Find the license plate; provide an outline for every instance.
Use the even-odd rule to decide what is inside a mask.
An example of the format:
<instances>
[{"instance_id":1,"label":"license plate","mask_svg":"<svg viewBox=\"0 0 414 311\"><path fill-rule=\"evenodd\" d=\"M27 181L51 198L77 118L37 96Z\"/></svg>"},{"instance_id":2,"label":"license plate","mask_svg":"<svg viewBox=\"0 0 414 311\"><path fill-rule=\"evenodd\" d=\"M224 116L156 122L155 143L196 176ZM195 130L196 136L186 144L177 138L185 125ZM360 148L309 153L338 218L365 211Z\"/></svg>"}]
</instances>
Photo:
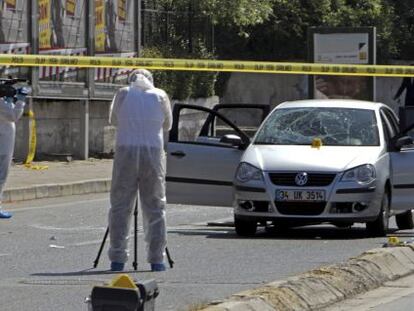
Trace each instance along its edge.
<instances>
[{"instance_id":1,"label":"license plate","mask_svg":"<svg viewBox=\"0 0 414 311\"><path fill-rule=\"evenodd\" d=\"M276 193L276 201L310 201L314 202L321 201L325 201L325 191L323 190L277 190Z\"/></svg>"}]
</instances>

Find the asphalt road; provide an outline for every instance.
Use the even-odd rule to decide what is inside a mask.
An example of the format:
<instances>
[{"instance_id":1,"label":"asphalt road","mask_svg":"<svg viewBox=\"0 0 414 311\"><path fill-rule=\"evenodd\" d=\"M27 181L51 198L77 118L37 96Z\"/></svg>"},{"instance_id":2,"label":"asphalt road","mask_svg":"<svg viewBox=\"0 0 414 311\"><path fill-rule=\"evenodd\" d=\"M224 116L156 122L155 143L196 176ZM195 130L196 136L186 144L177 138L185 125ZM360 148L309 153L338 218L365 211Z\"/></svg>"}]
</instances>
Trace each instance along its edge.
<instances>
[{"instance_id":1,"label":"asphalt road","mask_svg":"<svg viewBox=\"0 0 414 311\"><path fill-rule=\"evenodd\" d=\"M146 263L142 232L140 227L138 254L138 272L132 271L132 259L128 264L130 275L138 280L157 279L161 295L156 300L156 310L187 310L191 306L226 297L237 292L300 273L319 266L340 262L373 248L382 246L386 238L368 238L363 228L339 229L329 225L308 227L281 232L261 232L254 238L238 238L232 227L206 225L210 222L220 222L232 217L231 209L218 207L182 206L170 205L167 212L168 224L169 249L176 263L175 267L164 273L151 273ZM6 205L6 209L15 212L12 220L0 220L0 294L2 311L33 310L87 310L83 300L90 294L92 287L111 280L116 275L107 271L109 264L105 249L97 269L91 269L106 228L106 217L109 204L108 195L89 195L23 202ZM401 237L408 238L414 235L412 231L398 232Z\"/></svg>"}]
</instances>

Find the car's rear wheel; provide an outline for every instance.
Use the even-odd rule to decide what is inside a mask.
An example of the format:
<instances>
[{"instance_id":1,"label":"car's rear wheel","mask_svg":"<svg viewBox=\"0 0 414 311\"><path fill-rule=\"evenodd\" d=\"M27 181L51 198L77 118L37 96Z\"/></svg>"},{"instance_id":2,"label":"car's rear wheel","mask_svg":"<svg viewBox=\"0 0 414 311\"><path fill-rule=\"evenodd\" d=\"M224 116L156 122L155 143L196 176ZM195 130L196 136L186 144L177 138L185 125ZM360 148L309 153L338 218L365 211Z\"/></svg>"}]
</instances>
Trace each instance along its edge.
<instances>
[{"instance_id":1,"label":"car's rear wheel","mask_svg":"<svg viewBox=\"0 0 414 311\"><path fill-rule=\"evenodd\" d=\"M235 228L237 235L246 237L255 235L257 228L257 222L255 221L251 221L235 217L234 220Z\"/></svg>"},{"instance_id":2,"label":"car's rear wheel","mask_svg":"<svg viewBox=\"0 0 414 311\"><path fill-rule=\"evenodd\" d=\"M381 206L379 214L376 220L372 222L367 222L366 224L366 228L369 234L373 236L384 236L387 234L389 226L389 219L390 215L389 206L389 194L388 190L385 190L381 201Z\"/></svg>"},{"instance_id":3,"label":"car's rear wheel","mask_svg":"<svg viewBox=\"0 0 414 311\"><path fill-rule=\"evenodd\" d=\"M398 229L402 230L413 229L414 227L414 223L412 210L409 210L405 212L397 215L396 216L396 222Z\"/></svg>"}]
</instances>

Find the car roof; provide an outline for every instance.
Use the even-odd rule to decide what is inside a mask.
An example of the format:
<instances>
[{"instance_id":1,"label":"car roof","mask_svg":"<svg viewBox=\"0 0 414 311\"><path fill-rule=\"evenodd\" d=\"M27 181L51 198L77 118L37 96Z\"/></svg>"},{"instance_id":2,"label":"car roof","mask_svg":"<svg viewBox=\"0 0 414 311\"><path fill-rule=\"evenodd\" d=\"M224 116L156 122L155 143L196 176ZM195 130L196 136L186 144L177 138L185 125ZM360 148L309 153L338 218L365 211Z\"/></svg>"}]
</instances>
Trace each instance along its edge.
<instances>
[{"instance_id":1,"label":"car roof","mask_svg":"<svg viewBox=\"0 0 414 311\"><path fill-rule=\"evenodd\" d=\"M343 108L348 108L363 109L376 110L385 105L378 102L373 102L360 100L344 99L309 99L307 100L300 100L284 102L280 104L276 107L277 109L284 108L288 108L311 107L322 107Z\"/></svg>"}]
</instances>

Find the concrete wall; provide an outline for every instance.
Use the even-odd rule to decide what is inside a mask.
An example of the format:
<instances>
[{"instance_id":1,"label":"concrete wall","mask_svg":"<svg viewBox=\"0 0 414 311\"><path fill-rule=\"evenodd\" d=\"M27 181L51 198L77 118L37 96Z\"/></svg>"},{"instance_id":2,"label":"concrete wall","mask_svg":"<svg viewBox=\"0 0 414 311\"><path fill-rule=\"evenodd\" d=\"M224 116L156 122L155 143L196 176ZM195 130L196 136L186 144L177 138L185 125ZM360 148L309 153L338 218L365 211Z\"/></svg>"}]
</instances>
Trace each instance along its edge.
<instances>
[{"instance_id":1,"label":"concrete wall","mask_svg":"<svg viewBox=\"0 0 414 311\"><path fill-rule=\"evenodd\" d=\"M307 77L303 75L287 75L265 74L256 74L252 73L248 74L238 73L233 73L226 86L226 91L221 101L223 103L240 103L263 104L268 104L273 107L282 102L288 100L293 100L307 98Z\"/></svg>"},{"instance_id":2,"label":"concrete wall","mask_svg":"<svg viewBox=\"0 0 414 311\"><path fill-rule=\"evenodd\" d=\"M251 74L233 73L227 84L226 92L220 103L263 103L271 105L273 107L285 101L292 100L303 99L308 98L308 80L307 76L301 75ZM384 78L380 77L376 79L377 86L376 97L376 101L384 103L390 106L397 112L400 104L393 100L393 97L401 83L402 78Z\"/></svg>"},{"instance_id":3,"label":"concrete wall","mask_svg":"<svg viewBox=\"0 0 414 311\"><path fill-rule=\"evenodd\" d=\"M81 101L53 100L35 100L33 103L33 111L35 116L36 128L36 158L41 159L47 157L67 154L73 156L77 154L81 141L82 104ZM110 101L92 101L89 105L89 149L92 154L103 152L104 136L104 130L108 123L108 113ZM23 161L27 153L27 146L28 142L25 138L29 129L27 125L28 117L23 117L17 124L16 142L15 149L15 157L16 161Z\"/></svg>"},{"instance_id":4,"label":"concrete wall","mask_svg":"<svg viewBox=\"0 0 414 311\"><path fill-rule=\"evenodd\" d=\"M57 158L66 154L71 155L75 158L81 142L82 105L80 101L50 100L36 100L33 104L33 110L35 115L36 129L36 159L53 158ZM115 135L115 128L108 124L110 101L91 101L89 104L89 148L90 156L106 156L111 154L114 149ZM14 156L16 161L20 162L25 160L28 148L27 133L30 129L27 125L28 117L24 117L17 123L15 153ZM218 96L205 99L189 100L184 103L208 107L212 107L219 102Z\"/></svg>"}]
</instances>

